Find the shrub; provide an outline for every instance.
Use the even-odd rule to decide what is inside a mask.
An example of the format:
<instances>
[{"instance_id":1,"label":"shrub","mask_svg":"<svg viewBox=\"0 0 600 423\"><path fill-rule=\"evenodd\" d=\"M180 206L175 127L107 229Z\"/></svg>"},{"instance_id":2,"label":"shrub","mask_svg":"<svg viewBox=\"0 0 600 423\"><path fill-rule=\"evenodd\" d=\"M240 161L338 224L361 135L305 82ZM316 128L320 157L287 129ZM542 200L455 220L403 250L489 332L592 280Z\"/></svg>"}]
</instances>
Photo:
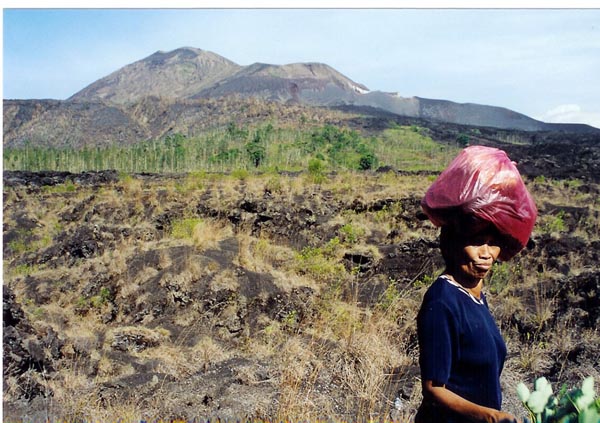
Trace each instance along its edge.
<instances>
[{"instance_id":1,"label":"shrub","mask_svg":"<svg viewBox=\"0 0 600 423\"><path fill-rule=\"evenodd\" d=\"M470 137L466 134L459 134L456 139L457 144L462 147L465 147L469 145L470 141Z\"/></svg>"},{"instance_id":2,"label":"shrub","mask_svg":"<svg viewBox=\"0 0 600 423\"><path fill-rule=\"evenodd\" d=\"M242 181L246 180L249 176L249 172L245 169L236 169L231 173L232 177L241 181Z\"/></svg>"},{"instance_id":3,"label":"shrub","mask_svg":"<svg viewBox=\"0 0 600 423\"><path fill-rule=\"evenodd\" d=\"M171 229L171 236L177 239L192 239L194 232L194 228L203 220L199 218L185 218L172 222Z\"/></svg>"},{"instance_id":4,"label":"shrub","mask_svg":"<svg viewBox=\"0 0 600 423\"><path fill-rule=\"evenodd\" d=\"M336 256L340 245L340 241L337 237L330 240L324 247L305 247L296 257L296 268L298 272L308 275L318 281L334 281L339 279L346 274L343 264L338 261Z\"/></svg>"},{"instance_id":5,"label":"shrub","mask_svg":"<svg viewBox=\"0 0 600 423\"><path fill-rule=\"evenodd\" d=\"M273 175L273 176L269 178L265 185L265 191L271 193L279 193L283 192L283 183L281 177L278 175Z\"/></svg>"},{"instance_id":6,"label":"shrub","mask_svg":"<svg viewBox=\"0 0 600 423\"><path fill-rule=\"evenodd\" d=\"M43 189L44 192L50 194L55 194L75 192L77 187L71 179L67 178L63 184L52 185L44 186Z\"/></svg>"},{"instance_id":7,"label":"shrub","mask_svg":"<svg viewBox=\"0 0 600 423\"><path fill-rule=\"evenodd\" d=\"M402 295L399 289L398 285L398 281L390 278L388 282L388 286L382 295L381 295L377 304L377 307L384 311L387 311L398 302Z\"/></svg>"},{"instance_id":8,"label":"shrub","mask_svg":"<svg viewBox=\"0 0 600 423\"><path fill-rule=\"evenodd\" d=\"M101 307L109 301L111 297L111 293L109 289L103 286L100 290L99 294L90 298L90 305L95 308L99 308Z\"/></svg>"},{"instance_id":9,"label":"shrub","mask_svg":"<svg viewBox=\"0 0 600 423\"><path fill-rule=\"evenodd\" d=\"M308 167L308 172L310 177L314 183L318 184L322 183L325 179L325 166L323 162L317 158L313 158L309 160Z\"/></svg>"},{"instance_id":10,"label":"shrub","mask_svg":"<svg viewBox=\"0 0 600 423\"><path fill-rule=\"evenodd\" d=\"M377 161L377 159L373 153L369 152L360 157L359 162L359 169L362 170L368 170L372 169L376 167Z\"/></svg>"},{"instance_id":11,"label":"shrub","mask_svg":"<svg viewBox=\"0 0 600 423\"><path fill-rule=\"evenodd\" d=\"M254 167L258 167L262 164L266 157L266 150L264 146L260 141L261 141L260 137L256 137L254 140L246 144L245 148L251 162Z\"/></svg>"},{"instance_id":12,"label":"shrub","mask_svg":"<svg viewBox=\"0 0 600 423\"><path fill-rule=\"evenodd\" d=\"M364 237L364 229L359 228L349 223L340 228L340 233L342 241L346 244L356 244L363 235Z\"/></svg>"},{"instance_id":13,"label":"shrub","mask_svg":"<svg viewBox=\"0 0 600 423\"><path fill-rule=\"evenodd\" d=\"M435 277L431 275L425 274L420 278L414 281L413 284L414 287L417 288L429 287L435 280L436 279Z\"/></svg>"}]
</instances>

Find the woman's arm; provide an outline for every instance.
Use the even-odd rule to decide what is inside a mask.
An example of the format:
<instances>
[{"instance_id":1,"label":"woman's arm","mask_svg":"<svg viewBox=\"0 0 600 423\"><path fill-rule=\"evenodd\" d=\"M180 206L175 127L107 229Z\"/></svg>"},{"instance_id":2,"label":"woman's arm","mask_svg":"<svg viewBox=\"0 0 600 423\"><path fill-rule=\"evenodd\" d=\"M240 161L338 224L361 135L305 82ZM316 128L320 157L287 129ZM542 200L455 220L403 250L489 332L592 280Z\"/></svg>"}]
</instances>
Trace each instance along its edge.
<instances>
[{"instance_id":1,"label":"woman's arm","mask_svg":"<svg viewBox=\"0 0 600 423\"><path fill-rule=\"evenodd\" d=\"M510 414L492 408L481 406L467 400L446 388L445 385L439 386L435 386L431 380L424 380L422 384L423 386L423 394L426 400L434 402L445 408L463 416L474 422L497 423L520 423L520 421Z\"/></svg>"}]
</instances>

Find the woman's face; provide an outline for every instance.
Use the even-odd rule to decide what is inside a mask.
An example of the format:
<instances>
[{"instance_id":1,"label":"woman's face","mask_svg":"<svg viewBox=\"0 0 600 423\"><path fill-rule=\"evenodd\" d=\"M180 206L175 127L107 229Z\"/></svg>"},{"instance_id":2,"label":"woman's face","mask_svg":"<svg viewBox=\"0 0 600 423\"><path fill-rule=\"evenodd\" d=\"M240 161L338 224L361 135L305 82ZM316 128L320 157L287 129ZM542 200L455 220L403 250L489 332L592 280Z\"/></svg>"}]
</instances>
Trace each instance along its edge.
<instances>
[{"instance_id":1,"label":"woman's face","mask_svg":"<svg viewBox=\"0 0 600 423\"><path fill-rule=\"evenodd\" d=\"M478 282L485 277L500 254L501 250L500 242L501 238L493 227L489 226L469 234L465 234L464 238L456 243L456 249L451 254L453 263L454 277L465 282L470 282L474 283Z\"/></svg>"}]
</instances>

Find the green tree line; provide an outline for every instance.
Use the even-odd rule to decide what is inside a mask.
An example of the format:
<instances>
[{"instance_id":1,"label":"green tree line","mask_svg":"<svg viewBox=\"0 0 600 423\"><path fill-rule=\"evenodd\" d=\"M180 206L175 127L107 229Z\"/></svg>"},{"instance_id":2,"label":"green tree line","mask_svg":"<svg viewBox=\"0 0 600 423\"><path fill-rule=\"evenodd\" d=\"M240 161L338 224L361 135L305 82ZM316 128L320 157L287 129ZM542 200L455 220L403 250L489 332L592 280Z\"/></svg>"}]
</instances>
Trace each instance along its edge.
<instances>
[{"instance_id":1,"label":"green tree line","mask_svg":"<svg viewBox=\"0 0 600 423\"><path fill-rule=\"evenodd\" d=\"M4 148L3 153L4 170L18 170L39 171L43 170L76 172L114 169L118 171L134 173L174 173L200 171L226 172L238 169L257 169L298 170L305 169L310 159L318 159L330 170L342 169L367 170L386 165L400 169L417 170L422 168L433 169L441 168L445 165L450 147L433 141L425 134L408 127L397 127L386 131L375 137L365 137L356 131L329 125L308 130L279 127L268 124L253 128L239 127L232 122L226 128L210 131L196 137L187 137L181 134L171 134L159 140L142 141L131 145L117 145L76 148L54 148L26 145L20 148Z\"/></svg>"}]
</instances>

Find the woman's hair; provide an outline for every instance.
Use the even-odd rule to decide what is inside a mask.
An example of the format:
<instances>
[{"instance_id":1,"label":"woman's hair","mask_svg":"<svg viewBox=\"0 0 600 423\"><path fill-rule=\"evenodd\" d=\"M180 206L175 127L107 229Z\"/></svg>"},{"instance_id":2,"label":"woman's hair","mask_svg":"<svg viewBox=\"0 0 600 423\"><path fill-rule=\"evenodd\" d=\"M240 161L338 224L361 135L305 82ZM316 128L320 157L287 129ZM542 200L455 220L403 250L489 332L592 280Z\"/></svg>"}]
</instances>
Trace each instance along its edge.
<instances>
[{"instance_id":1,"label":"woman's hair","mask_svg":"<svg viewBox=\"0 0 600 423\"><path fill-rule=\"evenodd\" d=\"M439 243L442 256L447 266L450 265L451 259L450 252L454 249L456 244L457 234L455 229L453 225L445 225L441 227L440 235L440 239Z\"/></svg>"}]
</instances>

